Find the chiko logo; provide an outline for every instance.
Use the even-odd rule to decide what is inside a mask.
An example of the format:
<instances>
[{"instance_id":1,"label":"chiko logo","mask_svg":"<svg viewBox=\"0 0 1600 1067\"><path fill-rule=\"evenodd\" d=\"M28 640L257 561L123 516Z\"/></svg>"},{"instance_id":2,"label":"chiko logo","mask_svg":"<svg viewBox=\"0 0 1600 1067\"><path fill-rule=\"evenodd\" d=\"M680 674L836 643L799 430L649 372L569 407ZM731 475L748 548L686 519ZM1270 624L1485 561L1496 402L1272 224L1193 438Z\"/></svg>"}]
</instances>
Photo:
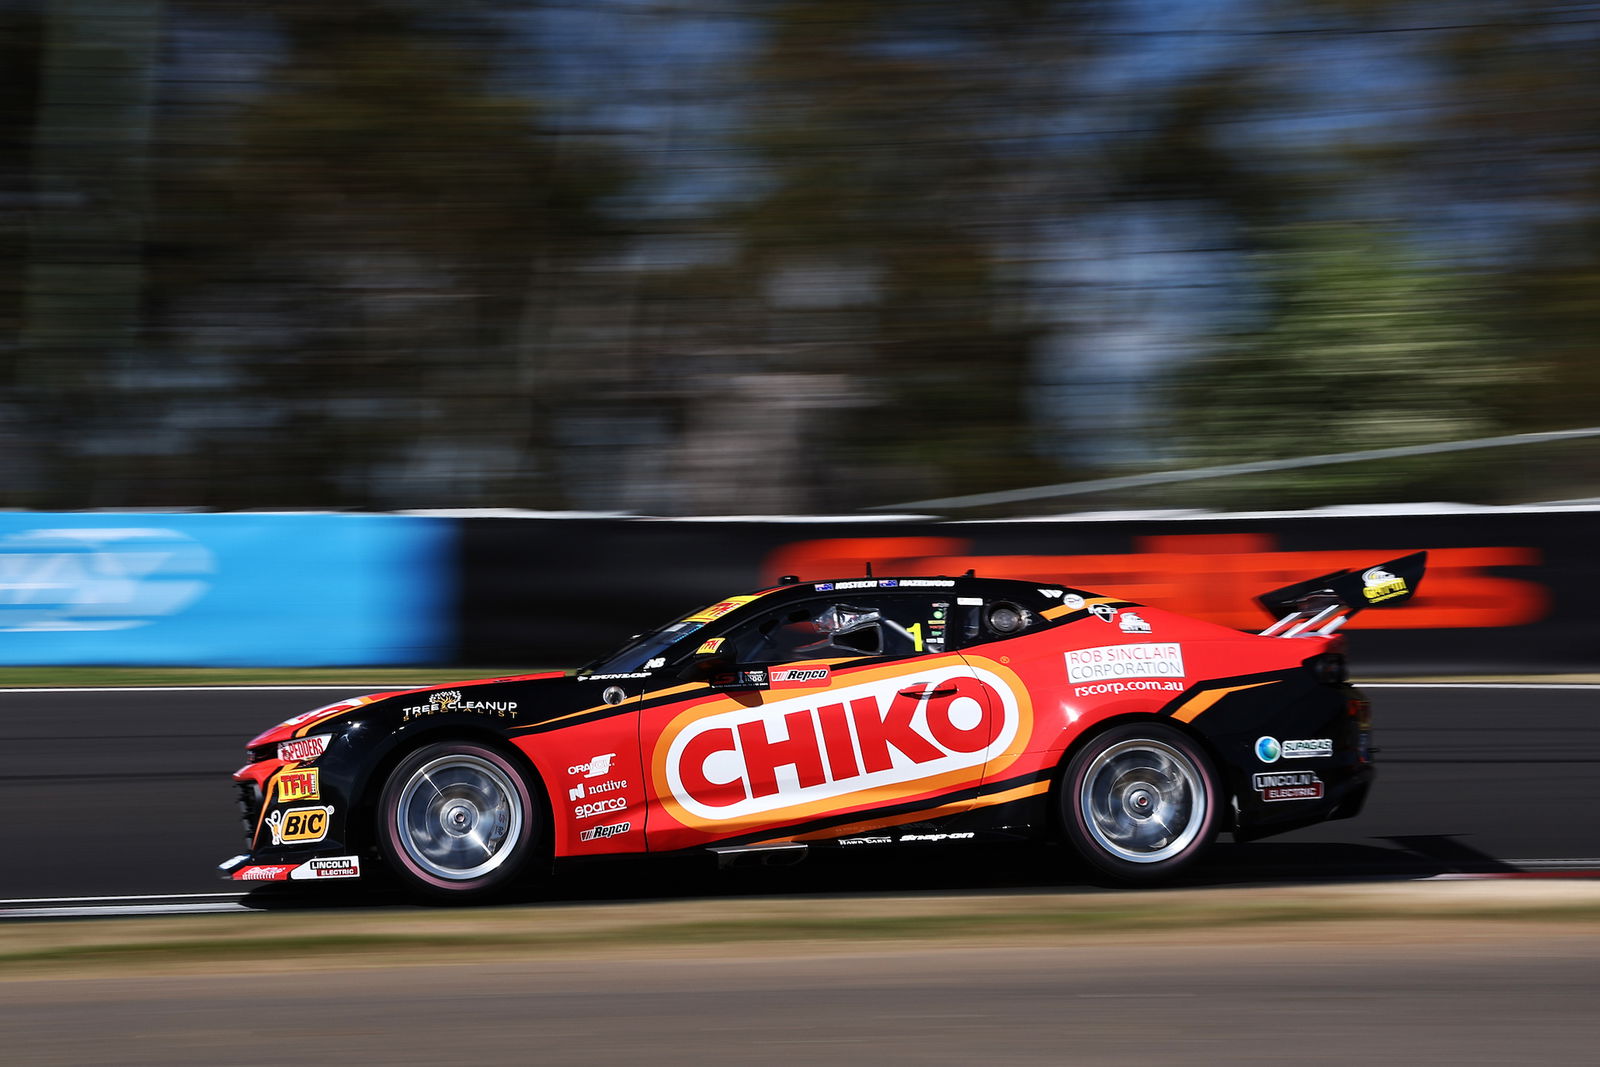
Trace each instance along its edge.
<instances>
[{"instance_id":1,"label":"chiko logo","mask_svg":"<svg viewBox=\"0 0 1600 1067\"><path fill-rule=\"evenodd\" d=\"M426 704L410 706L404 709L403 721L409 721L422 716L458 712L484 714L502 718L507 717L516 719L518 704L514 701L481 701L464 699L459 690L448 690L430 694Z\"/></svg>"},{"instance_id":2,"label":"chiko logo","mask_svg":"<svg viewBox=\"0 0 1600 1067\"><path fill-rule=\"evenodd\" d=\"M1132 678L1182 678L1185 673L1181 648L1177 643L1139 643L1078 649L1065 653L1068 681L1073 684Z\"/></svg>"},{"instance_id":3,"label":"chiko logo","mask_svg":"<svg viewBox=\"0 0 1600 1067\"><path fill-rule=\"evenodd\" d=\"M1363 594L1368 601L1374 603L1404 595L1407 591L1407 585L1405 581L1380 567L1374 567L1363 572L1362 577L1364 586Z\"/></svg>"},{"instance_id":4,"label":"chiko logo","mask_svg":"<svg viewBox=\"0 0 1600 1067\"><path fill-rule=\"evenodd\" d=\"M1133 633L1151 633L1151 625L1140 616L1130 611L1123 611L1119 617L1119 626L1122 632Z\"/></svg>"},{"instance_id":5,"label":"chiko logo","mask_svg":"<svg viewBox=\"0 0 1600 1067\"><path fill-rule=\"evenodd\" d=\"M665 738L664 769L668 791L690 816L711 821L725 821L869 791L881 797L894 787L978 767L1007 748L1019 731L1022 716L1017 696L1002 678L981 668L953 665L839 688L825 695L796 697L749 708L740 707L692 721L678 733Z\"/></svg>"},{"instance_id":6,"label":"chiko logo","mask_svg":"<svg viewBox=\"0 0 1600 1067\"><path fill-rule=\"evenodd\" d=\"M266 822L271 832L273 844L310 843L321 841L326 837L329 827L329 818L335 809L331 806L313 806L274 811L268 816Z\"/></svg>"},{"instance_id":7,"label":"chiko logo","mask_svg":"<svg viewBox=\"0 0 1600 1067\"><path fill-rule=\"evenodd\" d=\"M626 833L632 829L631 822L621 822L623 823L602 825L582 830L579 834L579 840L584 842L600 839L606 839Z\"/></svg>"},{"instance_id":8,"label":"chiko logo","mask_svg":"<svg viewBox=\"0 0 1600 1067\"><path fill-rule=\"evenodd\" d=\"M609 773L615 753L606 753L592 757L587 762L568 767L568 774L581 774L587 778L599 777Z\"/></svg>"},{"instance_id":9,"label":"chiko logo","mask_svg":"<svg viewBox=\"0 0 1600 1067\"><path fill-rule=\"evenodd\" d=\"M211 551L180 531L155 528L28 529L0 538L0 632L69 632L125 630L143 626L182 612L208 591L217 563Z\"/></svg>"},{"instance_id":10,"label":"chiko logo","mask_svg":"<svg viewBox=\"0 0 1600 1067\"><path fill-rule=\"evenodd\" d=\"M1277 761L1282 754L1282 747L1276 738L1268 736L1259 737L1255 744L1255 754L1262 763L1272 763Z\"/></svg>"}]
</instances>

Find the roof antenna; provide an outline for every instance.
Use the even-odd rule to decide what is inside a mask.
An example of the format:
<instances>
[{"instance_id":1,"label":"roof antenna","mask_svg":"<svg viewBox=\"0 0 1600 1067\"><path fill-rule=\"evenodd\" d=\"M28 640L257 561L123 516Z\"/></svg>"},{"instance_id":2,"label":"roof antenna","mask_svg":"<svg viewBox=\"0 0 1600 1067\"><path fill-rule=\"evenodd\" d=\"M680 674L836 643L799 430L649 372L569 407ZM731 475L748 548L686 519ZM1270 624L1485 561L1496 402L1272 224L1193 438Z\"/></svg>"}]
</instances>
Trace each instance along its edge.
<instances>
[{"instance_id":1,"label":"roof antenna","mask_svg":"<svg viewBox=\"0 0 1600 1067\"><path fill-rule=\"evenodd\" d=\"M873 577L872 565L870 561L867 561L865 565L865 575L868 579Z\"/></svg>"}]
</instances>

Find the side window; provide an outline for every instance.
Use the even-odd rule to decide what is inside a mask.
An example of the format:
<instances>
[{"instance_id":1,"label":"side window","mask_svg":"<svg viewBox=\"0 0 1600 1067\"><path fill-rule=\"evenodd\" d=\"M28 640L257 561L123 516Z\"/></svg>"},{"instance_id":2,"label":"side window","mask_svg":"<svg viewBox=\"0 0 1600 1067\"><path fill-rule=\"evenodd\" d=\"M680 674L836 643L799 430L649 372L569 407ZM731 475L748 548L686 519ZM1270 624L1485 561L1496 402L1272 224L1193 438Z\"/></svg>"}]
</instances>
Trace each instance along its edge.
<instances>
[{"instance_id":1,"label":"side window","mask_svg":"<svg viewBox=\"0 0 1600 1067\"><path fill-rule=\"evenodd\" d=\"M868 595L841 599L820 599L795 605L752 621L727 639L735 662L755 664L783 663L812 658L834 658L854 656L901 657L947 650L950 603L943 598L920 596L885 597Z\"/></svg>"}]
</instances>

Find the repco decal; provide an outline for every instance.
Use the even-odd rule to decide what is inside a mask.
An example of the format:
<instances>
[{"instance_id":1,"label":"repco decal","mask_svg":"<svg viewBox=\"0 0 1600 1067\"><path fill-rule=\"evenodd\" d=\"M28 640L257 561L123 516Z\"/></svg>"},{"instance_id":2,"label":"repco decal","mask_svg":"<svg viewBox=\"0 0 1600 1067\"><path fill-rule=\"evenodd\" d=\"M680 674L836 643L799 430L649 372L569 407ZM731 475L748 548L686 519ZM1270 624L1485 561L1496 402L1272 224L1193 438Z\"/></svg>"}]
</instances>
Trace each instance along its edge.
<instances>
[{"instance_id":1,"label":"repco decal","mask_svg":"<svg viewBox=\"0 0 1600 1067\"><path fill-rule=\"evenodd\" d=\"M855 684L747 707L726 698L706 702L670 723L657 742L652 767L662 801L675 818L692 827L721 831L760 815L763 821L804 817L868 802L876 804L979 781L987 761L1008 749L1032 715L1021 683L955 658L875 672Z\"/></svg>"}]
</instances>

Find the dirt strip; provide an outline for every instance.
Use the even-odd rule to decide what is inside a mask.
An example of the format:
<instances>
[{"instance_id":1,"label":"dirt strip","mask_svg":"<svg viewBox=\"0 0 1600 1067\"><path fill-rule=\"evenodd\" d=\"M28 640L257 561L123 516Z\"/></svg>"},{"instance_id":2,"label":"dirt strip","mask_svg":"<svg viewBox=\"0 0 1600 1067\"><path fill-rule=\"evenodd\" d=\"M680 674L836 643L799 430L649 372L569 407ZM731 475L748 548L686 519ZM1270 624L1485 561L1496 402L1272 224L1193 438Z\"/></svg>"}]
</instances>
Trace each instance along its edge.
<instances>
[{"instance_id":1,"label":"dirt strip","mask_svg":"<svg viewBox=\"0 0 1600 1067\"><path fill-rule=\"evenodd\" d=\"M289 911L154 918L0 922L0 981L143 974L304 973L308 966L324 969L387 968L425 960L432 965L548 958L690 958L710 956L851 953L868 944L903 951L1016 945L1123 944L1274 944L1291 934L1298 943L1382 944L1485 941L1530 935L1600 935L1600 880L1493 881L1418 882L1311 887L1173 890L1094 894L1058 893L909 895L832 898L751 898L498 908Z\"/></svg>"}]
</instances>

